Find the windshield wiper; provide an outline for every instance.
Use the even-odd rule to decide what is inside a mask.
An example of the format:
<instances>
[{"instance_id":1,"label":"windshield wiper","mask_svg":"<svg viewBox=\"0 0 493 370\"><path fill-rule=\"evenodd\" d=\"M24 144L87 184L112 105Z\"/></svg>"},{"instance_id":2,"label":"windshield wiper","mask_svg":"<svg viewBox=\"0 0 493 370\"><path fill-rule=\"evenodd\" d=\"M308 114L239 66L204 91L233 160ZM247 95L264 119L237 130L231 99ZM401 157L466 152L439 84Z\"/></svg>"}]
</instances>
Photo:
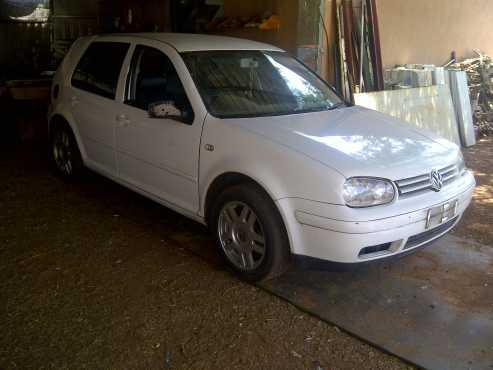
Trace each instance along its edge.
<instances>
[{"instance_id":1,"label":"windshield wiper","mask_svg":"<svg viewBox=\"0 0 493 370\"><path fill-rule=\"evenodd\" d=\"M340 108L344 106L345 108L346 104L347 103L343 102L344 101L338 103L333 105L327 109L327 110L331 111L329 110L334 110Z\"/></svg>"}]
</instances>

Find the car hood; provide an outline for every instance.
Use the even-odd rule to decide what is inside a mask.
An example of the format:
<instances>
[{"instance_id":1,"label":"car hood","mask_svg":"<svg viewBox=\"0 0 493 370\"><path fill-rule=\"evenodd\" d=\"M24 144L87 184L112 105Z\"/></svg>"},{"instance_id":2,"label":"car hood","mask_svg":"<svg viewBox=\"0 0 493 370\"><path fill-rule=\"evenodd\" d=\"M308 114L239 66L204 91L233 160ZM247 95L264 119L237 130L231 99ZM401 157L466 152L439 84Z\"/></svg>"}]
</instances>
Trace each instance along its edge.
<instances>
[{"instance_id":1,"label":"car hood","mask_svg":"<svg viewBox=\"0 0 493 370\"><path fill-rule=\"evenodd\" d=\"M456 162L459 150L456 144L431 133L378 112L359 107L353 107L329 111L283 116L234 119L234 123L242 128L303 154L337 171L346 177L361 176L381 177L394 180L421 175L435 169L440 169Z\"/></svg>"}]
</instances>

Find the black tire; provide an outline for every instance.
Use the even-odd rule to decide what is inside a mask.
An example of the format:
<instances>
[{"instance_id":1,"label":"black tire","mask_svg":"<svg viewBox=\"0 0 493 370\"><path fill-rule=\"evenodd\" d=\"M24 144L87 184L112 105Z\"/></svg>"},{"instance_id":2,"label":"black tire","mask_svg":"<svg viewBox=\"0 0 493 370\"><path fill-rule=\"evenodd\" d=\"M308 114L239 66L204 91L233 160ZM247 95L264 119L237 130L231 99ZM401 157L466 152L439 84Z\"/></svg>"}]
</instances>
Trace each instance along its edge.
<instances>
[{"instance_id":1,"label":"black tire","mask_svg":"<svg viewBox=\"0 0 493 370\"><path fill-rule=\"evenodd\" d=\"M289 266L291 257L288 238L284 223L280 214L274 203L265 191L255 184L249 183L235 186L228 188L219 195L215 201L210 213L209 224L216 237L220 252L227 263L241 279L251 282L255 282L268 280L278 276L285 272ZM264 254L259 265L254 268L247 270L239 268L226 253L225 248L221 239L220 221L221 213L231 204L240 204L240 213L242 205L247 205L251 210L261 226L265 242L263 244ZM246 267L245 258L243 261Z\"/></svg>"},{"instance_id":2,"label":"black tire","mask_svg":"<svg viewBox=\"0 0 493 370\"><path fill-rule=\"evenodd\" d=\"M83 170L83 163L79 149L73 133L70 127L65 123L58 123L51 129L50 136L49 146L51 164L56 174L64 180L70 182L79 179Z\"/></svg>"}]
</instances>

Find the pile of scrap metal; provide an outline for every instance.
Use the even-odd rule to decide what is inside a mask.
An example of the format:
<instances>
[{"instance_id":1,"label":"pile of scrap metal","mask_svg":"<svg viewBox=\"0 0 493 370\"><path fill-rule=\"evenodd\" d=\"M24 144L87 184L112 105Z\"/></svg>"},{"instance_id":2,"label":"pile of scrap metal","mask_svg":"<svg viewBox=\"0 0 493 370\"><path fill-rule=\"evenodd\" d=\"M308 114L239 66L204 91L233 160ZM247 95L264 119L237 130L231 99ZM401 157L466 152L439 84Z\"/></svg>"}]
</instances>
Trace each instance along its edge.
<instances>
[{"instance_id":1,"label":"pile of scrap metal","mask_svg":"<svg viewBox=\"0 0 493 370\"><path fill-rule=\"evenodd\" d=\"M479 51L475 50L478 57L466 60L462 62L457 62L450 65L449 69L464 70L467 74L474 120L475 127L479 130L480 134L485 135L493 135L493 59Z\"/></svg>"},{"instance_id":2,"label":"pile of scrap metal","mask_svg":"<svg viewBox=\"0 0 493 370\"><path fill-rule=\"evenodd\" d=\"M347 99L353 101L353 94L357 93L383 90L384 84L377 11L376 0L336 0L335 4L336 28L336 40L334 50L335 79L337 88Z\"/></svg>"}]
</instances>

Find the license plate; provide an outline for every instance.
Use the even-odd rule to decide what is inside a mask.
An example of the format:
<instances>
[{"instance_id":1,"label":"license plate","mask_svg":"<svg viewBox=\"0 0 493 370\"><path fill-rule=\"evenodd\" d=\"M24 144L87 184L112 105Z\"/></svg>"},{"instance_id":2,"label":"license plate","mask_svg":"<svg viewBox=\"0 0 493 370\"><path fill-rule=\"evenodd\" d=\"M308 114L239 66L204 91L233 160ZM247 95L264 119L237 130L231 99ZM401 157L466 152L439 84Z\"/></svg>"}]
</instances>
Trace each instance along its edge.
<instances>
[{"instance_id":1,"label":"license plate","mask_svg":"<svg viewBox=\"0 0 493 370\"><path fill-rule=\"evenodd\" d=\"M457 215L458 205L458 200L454 200L446 203L442 205L432 208L427 211L426 224L426 230L440 225L452 219Z\"/></svg>"}]
</instances>

